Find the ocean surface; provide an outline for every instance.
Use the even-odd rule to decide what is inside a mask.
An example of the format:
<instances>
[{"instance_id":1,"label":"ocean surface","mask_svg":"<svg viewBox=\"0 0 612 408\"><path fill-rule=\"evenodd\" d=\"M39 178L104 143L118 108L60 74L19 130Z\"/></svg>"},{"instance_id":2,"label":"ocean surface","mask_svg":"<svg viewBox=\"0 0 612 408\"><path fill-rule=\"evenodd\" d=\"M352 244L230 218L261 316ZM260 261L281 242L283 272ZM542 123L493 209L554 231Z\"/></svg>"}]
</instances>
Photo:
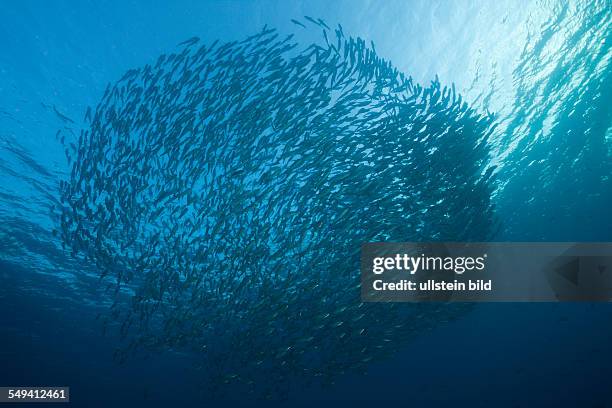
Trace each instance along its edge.
<instances>
[{"instance_id":1,"label":"ocean surface","mask_svg":"<svg viewBox=\"0 0 612 408\"><path fill-rule=\"evenodd\" d=\"M357 287L360 244L371 241L612 241L612 37L612 2L608 1L173 1L3 1L0 12L0 386L70 386L71 405L80 407L255 406L467 406L471 407L612 406L612 308L605 303L403 304L360 305Z\"/></svg>"}]
</instances>

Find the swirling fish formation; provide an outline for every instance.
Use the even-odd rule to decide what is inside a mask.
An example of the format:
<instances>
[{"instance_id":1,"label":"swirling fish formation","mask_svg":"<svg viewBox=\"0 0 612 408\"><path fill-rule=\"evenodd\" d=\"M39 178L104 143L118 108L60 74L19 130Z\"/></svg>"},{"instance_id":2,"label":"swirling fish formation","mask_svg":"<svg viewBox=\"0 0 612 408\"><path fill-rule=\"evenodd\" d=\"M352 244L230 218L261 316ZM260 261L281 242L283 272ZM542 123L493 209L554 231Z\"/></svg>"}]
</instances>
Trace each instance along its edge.
<instances>
[{"instance_id":1,"label":"swirling fish formation","mask_svg":"<svg viewBox=\"0 0 612 408\"><path fill-rule=\"evenodd\" d=\"M120 357L135 349L192 351L210 384L238 383L249 389L271 393L298 378L330 382L346 371L365 369L371 360L392 354L417 333L461 313L463 305L362 304L359 289L359 253L362 242L380 241L484 240L491 234L494 217L491 195L492 171L486 169L493 118L470 109L452 87L442 87L437 80L423 88L376 54L373 44L344 35L340 26L332 31L322 22L315 22L325 31L322 40L305 47L269 28L241 41L201 45L197 37L184 42L178 52L162 56L153 64L130 70L106 91L100 103L86 114L87 125L77 143L67 150L72 168L70 179L61 182L60 234L67 249L95 264L104 281L113 283L110 321L117 326L128 344Z\"/></svg>"}]
</instances>

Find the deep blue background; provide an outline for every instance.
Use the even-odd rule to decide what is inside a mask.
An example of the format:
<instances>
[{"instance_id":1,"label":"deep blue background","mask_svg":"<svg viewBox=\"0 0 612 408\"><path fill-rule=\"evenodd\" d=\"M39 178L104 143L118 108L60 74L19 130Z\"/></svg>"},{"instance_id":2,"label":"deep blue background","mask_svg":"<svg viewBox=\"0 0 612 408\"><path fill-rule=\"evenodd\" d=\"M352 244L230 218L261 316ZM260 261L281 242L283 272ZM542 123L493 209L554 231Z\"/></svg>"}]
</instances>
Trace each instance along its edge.
<instances>
[{"instance_id":1,"label":"deep blue background","mask_svg":"<svg viewBox=\"0 0 612 408\"><path fill-rule=\"evenodd\" d=\"M77 266L53 259L47 238L50 222L44 198L58 176L68 171L60 144L53 138L60 123L47 106L55 105L60 112L81 119L86 106L96 104L108 82L118 79L126 69L153 61L160 54L175 49L176 44L197 34L204 41L242 38L268 25L288 32L297 29L288 19L306 15L321 17L331 24L342 23L346 32L374 41L380 54L422 83L437 75L444 84L454 82L476 108L497 111L500 126L495 136L494 159L503 164L516 141L539 134L528 130L539 125L545 135L555 121L567 120L571 129L571 118L558 117L552 107L539 111L549 122L529 120L546 97L568 104L579 99L580 92L609 72L610 36L598 37L609 25L609 13L593 22L547 3L533 2L396 2L237 2L3 1L0 10L0 213L0 385L69 385L73 406L173 406L268 405L235 395L224 401L211 401L199 391L199 381L187 355L164 355L129 361L121 366L112 360L113 335L102 336L94 317L101 306L82 297L93 285ZM462 318L420 335L393 359L372 364L369 376L343 376L332 389L294 387L288 402L274 403L279 406L391 405L396 406L612 406L612 308L606 304L482 304ZM502 201L500 217L513 220L498 239L535 240L545 235L548 240L612 240L607 221L584 218L584 211L564 210L564 202L556 202L554 221L540 217L550 211L543 207L521 222L521 214L511 213L516 206ZM554 68L575 57L598 69L559 70ZM603 23L603 27L582 34L576 47L563 47L581 27ZM520 112L516 109L529 91L536 95ZM589 60L571 50L577 47L599 58ZM592 204L604 213L611 203L604 200ZM510 133L506 131L513 120L523 123ZM520 203L530 201L533 196L512 196ZM571 85L540 87L543 77L546 83ZM498 200L509 200L501 191ZM520 69L530 63L534 70ZM609 125L609 115L600 120ZM574 198L567 193L568 206Z\"/></svg>"}]
</instances>

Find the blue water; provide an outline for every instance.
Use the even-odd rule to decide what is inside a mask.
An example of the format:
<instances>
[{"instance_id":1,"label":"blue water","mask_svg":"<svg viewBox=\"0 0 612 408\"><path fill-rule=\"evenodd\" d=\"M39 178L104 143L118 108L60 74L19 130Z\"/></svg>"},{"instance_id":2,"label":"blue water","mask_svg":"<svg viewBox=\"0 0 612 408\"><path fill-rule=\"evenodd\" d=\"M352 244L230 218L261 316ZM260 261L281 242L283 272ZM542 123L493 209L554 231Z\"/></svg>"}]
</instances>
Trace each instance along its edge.
<instances>
[{"instance_id":1,"label":"blue water","mask_svg":"<svg viewBox=\"0 0 612 408\"><path fill-rule=\"evenodd\" d=\"M494 114L489 156L496 176L491 196L499 222L493 241L611 241L612 168L611 129L612 84L610 77L612 2L499 1L449 2L442 1L251 2L58 2L4 2L0 11L0 256L0 385L70 385L72 405L91 407L126 406L331 406L389 404L404 406L612 406L611 308L606 304L482 304L450 321L441 317L433 327L418 331L392 355L369 362L366 376L352 371L341 375L330 386L293 381L285 399L262 400L230 390L213 396L203 384L207 369L196 368L192 352L175 350L136 356L121 364L113 358L114 349L122 344L115 330L104 333L97 315L108 310L109 298L101 293L95 267L72 257L51 232L57 226L49 209L59 198L59 180L69 180L71 168L55 135L62 128L82 126L86 108L98 105L108 84L118 81L128 69L155 62L160 54L178 51L177 44L196 35L203 42L240 40L260 31L265 24L287 34L300 29L289 20L307 15L323 18L331 27L341 22L345 33L374 42L378 54L425 87L436 78L443 84L453 85L474 110ZM307 31L298 40L306 43L320 39L320 33ZM77 122L74 126L58 116L57 111Z\"/></svg>"}]
</instances>

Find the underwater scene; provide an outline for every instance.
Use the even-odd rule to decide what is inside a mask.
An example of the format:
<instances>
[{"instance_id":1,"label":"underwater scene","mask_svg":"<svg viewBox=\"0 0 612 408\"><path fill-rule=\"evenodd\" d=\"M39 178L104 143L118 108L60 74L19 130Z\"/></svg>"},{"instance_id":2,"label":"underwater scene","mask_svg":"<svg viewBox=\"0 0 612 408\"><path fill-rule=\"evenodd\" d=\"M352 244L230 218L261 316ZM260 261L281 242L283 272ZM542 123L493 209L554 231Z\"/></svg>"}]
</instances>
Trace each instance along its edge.
<instances>
[{"instance_id":1,"label":"underwater scene","mask_svg":"<svg viewBox=\"0 0 612 408\"><path fill-rule=\"evenodd\" d=\"M612 1L478 0L178 1L1 0L0 17L0 387L70 387L69 402L54 404L81 407L448 407L612 407L612 306L605 302L453 302L369 303L360 298L360 251L363 243L377 242L612 242Z\"/></svg>"}]
</instances>

